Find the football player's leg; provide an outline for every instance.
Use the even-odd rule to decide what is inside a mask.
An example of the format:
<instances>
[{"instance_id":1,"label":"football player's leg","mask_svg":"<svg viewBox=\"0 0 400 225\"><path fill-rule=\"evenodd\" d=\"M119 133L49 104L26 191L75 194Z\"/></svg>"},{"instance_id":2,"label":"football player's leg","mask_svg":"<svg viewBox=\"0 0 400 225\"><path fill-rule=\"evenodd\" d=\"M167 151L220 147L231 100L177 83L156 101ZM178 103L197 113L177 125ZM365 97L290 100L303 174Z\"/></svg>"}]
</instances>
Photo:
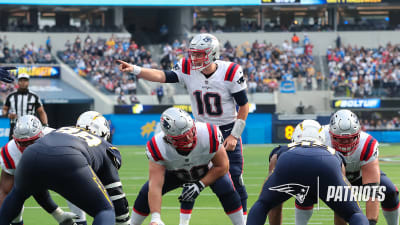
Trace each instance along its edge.
<instances>
[{"instance_id":1,"label":"football player's leg","mask_svg":"<svg viewBox=\"0 0 400 225\"><path fill-rule=\"evenodd\" d=\"M189 223L191 216L192 211L195 202L194 201L192 202L181 202L180 208L181 206L180 212L180 216L179 225L189 225Z\"/></svg>"},{"instance_id":2,"label":"football player's leg","mask_svg":"<svg viewBox=\"0 0 400 225\"><path fill-rule=\"evenodd\" d=\"M86 217L86 213L82 210L76 206L72 203L68 201L67 200L67 204L71 212L75 214L80 218L76 219L75 220L76 224L79 225L87 225Z\"/></svg>"},{"instance_id":3,"label":"football player's leg","mask_svg":"<svg viewBox=\"0 0 400 225\"><path fill-rule=\"evenodd\" d=\"M230 152L230 151L227 152L228 154L230 165L229 171L234 184L235 188L238 193L240 197L244 215L247 215L247 203L248 195L245 186L243 178L243 165L242 144L241 139L239 139L234 151Z\"/></svg>"},{"instance_id":4,"label":"football player's leg","mask_svg":"<svg viewBox=\"0 0 400 225\"><path fill-rule=\"evenodd\" d=\"M349 223L349 225L368 225L369 223L367 217L363 214L361 209L358 203L352 194L344 195L341 201L335 201L331 198L327 199L329 186L334 186L338 188L350 187L351 186L345 177L341 174L340 167L335 169L334 165L326 163L326 167L321 169L323 176L320 176L320 187L319 195L320 199L324 201L336 214Z\"/></svg>"},{"instance_id":5,"label":"football player's leg","mask_svg":"<svg viewBox=\"0 0 400 225\"><path fill-rule=\"evenodd\" d=\"M263 186L261 193L258 199L253 206L252 206L247 219L247 225L264 225L265 223L268 212L273 208L279 205L287 200L292 196L283 192L273 191L269 190L270 187L273 187L288 183L279 178L280 177L277 173L273 173L266 181Z\"/></svg>"},{"instance_id":6,"label":"football player's leg","mask_svg":"<svg viewBox=\"0 0 400 225\"><path fill-rule=\"evenodd\" d=\"M306 202L300 203L297 199L295 202L295 224L298 225L307 225L313 213L313 204L315 204L311 201L308 201L312 199L310 198L309 198L304 201Z\"/></svg>"},{"instance_id":7,"label":"football player's leg","mask_svg":"<svg viewBox=\"0 0 400 225\"><path fill-rule=\"evenodd\" d=\"M244 224L244 221L242 205L240 199L240 197L237 192L236 192L231 179L228 172L222 177L216 180L210 187L219 199L223 207L225 212L229 217L234 225Z\"/></svg>"},{"instance_id":8,"label":"football player's leg","mask_svg":"<svg viewBox=\"0 0 400 225\"><path fill-rule=\"evenodd\" d=\"M87 166L70 170L68 176L63 176L62 180L58 179L51 185L51 189L58 193L62 196L94 218L93 224L99 225L114 224L115 222L115 211L111 200L100 180L88 164Z\"/></svg>"},{"instance_id":9,"label":"football player's leg","mask_svg":"<svg viewBox=\"0 0 400 225\"><path fill-rule=\"evenodd\" d=\"M148 180L142 187L135 201L132 212L131 221L131 225L141 225L150 212L150 209L148 203L148 193L149 191ZM162 194L164 194L179 187L183 184L182 181L177 178L171 173L167 171L165 175L164 183L163 187Z\"/></svg>"},{"instance_id":10,"label":"football player's leg","mask_svg":"<svg viewBox=\"0 0 400 225\"><path fill-rule=\"evenodd\" d=\"M9 193L5 199L2 204L2 206L0 209L0 225L9 225L12 221L15 217L16 218L21 211L23 207L23 202L24 204L25 200L31 195L19 189L15 188L15 186L14 186L10 193Z\"/></svg>"},{"instance_id":11,"label":"football player's leg","mask_svg":"<svg viewBox=\"0 0 400 225\"><path fill-rule=\"evenodd\" d=\"M399 193L398 189L393 183L386 175L385 173L381 172L381 176L380 185L386 187L386 191L384 192L385 196L385 200L381 202L381 205L383 210L382 212L385 218L388 225L399 225L399 205L400 207L399 198Z\"/></svg>"},{"instance_id":12,"label":"football player's leg","mask_svg":"<svg viewBox=\"0 0 400 225\"><path fill-rule=\"evenodd\" d=\"M23 225L24 223L23 224L23 219L22 214L23 216L24 207L22 207L22 209L16 218L15 217L11 223L11 225Z\"/></svg>"}]
</instances>

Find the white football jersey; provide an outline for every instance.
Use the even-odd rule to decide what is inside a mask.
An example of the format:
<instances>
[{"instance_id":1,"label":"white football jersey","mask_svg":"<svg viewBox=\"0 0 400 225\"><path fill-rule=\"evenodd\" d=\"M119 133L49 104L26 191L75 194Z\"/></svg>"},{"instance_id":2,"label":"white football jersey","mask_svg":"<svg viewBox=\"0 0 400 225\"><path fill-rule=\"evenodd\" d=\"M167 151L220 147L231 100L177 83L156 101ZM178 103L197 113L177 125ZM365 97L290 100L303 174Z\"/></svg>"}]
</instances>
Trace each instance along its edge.
<instances>
[{"instance_id":1,"label":"white football jersey","mask_svg":"<svg viewBox=\"0 0 400 225\"><path fill-rule=\"evenodd\" d=\"M239 92L247 88L246 80L244 78L241 66L235 63L217 60L215 62L219 68L208 78L199 71L195 70L191 70L190 61L189 59L183 58L175 66L173 70L177 75L180 83L185 84L191 99L191 104L193 115L197 121L210 123L220 126L235 122L237 114L235 100L232 94Z\"/></svg>"},{"instance_id":2,"label":"white football jersey","mask_svg":"<svg viewBox=\"0 0 400 225\"><path fill-rule=\"evenodd\" d=\"M211 160L223 144L223 138L221 133L217 127L208 123L196 122L195 124L197 132L197 143L193 150L186 156L179 154L173 146L164 141L164 132L161 132L155 135L146 145L146 153L148 158L154 162L163 166L169 171L174 172L177 177L186 181L195 181L201 179L212 165Z\"/></svg>"},{"instance_id":3,"label":"white football jersey","mask_svg":"<svg viewBox=\"0 0 400 225\"><path fill-rule=\"evenodd\" d=\"M361 166L362 166L371 162L378 158L379 153L378 146L379 144L375 138L365 132L361 131L360 136L360 141L358 145L356 150L351 154L344 157L346 161L346 176L351 183L359 179L362 175L361 170ZM325 134L326 145L332 147L331 138L329 132L329 125L323 126Z\"/></svg>"},{"instance_id":4,"label":"white football jersey","mask_svg":"<svg viewBox=\"0 0 400 225\"><path fill-rule=\"evenodd\" d=\"M7 173L11 175L14 175L16 167L17 167L22 155L23 151L20 150L17 146L14 140L15 139L11 139L6 145L1 148L0 152L1 156L0 158L0 162L2 169L3 170ZM45 135L49 133L54 130L53 128L45 127L44 126L43 133Z\"/></svg>"}]
</instances>

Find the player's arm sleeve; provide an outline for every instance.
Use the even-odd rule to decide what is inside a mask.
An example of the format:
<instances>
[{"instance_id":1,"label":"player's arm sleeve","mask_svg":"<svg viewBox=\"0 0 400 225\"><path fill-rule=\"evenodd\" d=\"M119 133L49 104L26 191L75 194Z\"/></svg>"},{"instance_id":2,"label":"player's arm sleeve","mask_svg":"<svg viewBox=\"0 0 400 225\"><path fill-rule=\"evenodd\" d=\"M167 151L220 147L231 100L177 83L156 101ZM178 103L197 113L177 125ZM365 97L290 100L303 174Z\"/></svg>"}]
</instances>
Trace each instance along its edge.
<instances>
[{"instance_id":1,"label":"player's arm sleeve","mask_svg":"<svg viewBox=\"0 0 400 225\"><path fill-rule=\"evenodd\" d=\"M129 224L129 218L130 220L129 211L129 206L128 201L122 187L122 183L119 180L112 183L105 185L104 186L113 204L116 216L116 223L121 224Z\"/></svg>"},{"instance_id":2,"label":"player's arm sleeve","mask_svg":"<svg viewBox=\"0 0 400 225\"><path fill-rule=\"evenodd\" d=\"M245 105L248 101L246 90L242 90L240 91L232 94L232 95L234 98L236 102L239 106L241 106Z\"/></svg>"},{"instance_id":3,"label":"player's arm sleeve","mask_svg":"<svg viewBox=\"0 0 400 225\"><path fill-rule=\"evenodd\" d=\"M34 194L33 195L34 198L40 206L44 209L50 214L56 209L57 209L58 205L54 202L50 195L48 190L43 190L45 191L38 192Z\"/></svg>"},{"instance_id":4,"label":"player's arm sleeve","mask_svg":"<svg viewBox=\"0 0 400 225\"><path fill-rule=\"evenodd\" d=\"M269 156L269 161L271 161L271 159L274 154L278 154L278 152L281 148L281 146L277 146L279 147L275 147L271 152Z\"/></svg>"},{"instance_id":5,"label":"player's arm sleeve","mask_svg":"<svg viewBox=\"0 0 400 225\"><path fill-rule=\"evenodd\" d=\"M374 161L374 160L378 158L379 154L379 144L376 139L371 136L370 137L372 138L368 138L361 153L360 157L361 161L360 162L360 166L362 166Z\"/></svg>"},{"instance_id":6,"label":"player's arm sleeve","mask_svg":"<svg viewBox=\"0 0 400 225\"><path fill-rule=\"evenodd\" d=\"M175 64L173 68L170 72L174 73L172 74L166 75L166 83L176 83L178 82L182 84L186 84L183 82L185 81L185 77L188 77L189 75L184 73L182 65L184 58L182 58L182 59L178 61L179 62ZM175 81L173 82L168 82L170 81ZM191 69L187 70L190 71L190 70ZM176 74L176 78L175 76ZM168 77L169 75L169 79ZM177 82L176 80L177 78Z\"/></svg>"},{"instance_id":7,"label":"player's arm sleeve","mask_svg":"<svg viewBox=\"0 0 400 225\"><path fill-rule=\"evenodd\" d=\"M178 83L179 81L178 75L173 71L164 71L166 79L165 78L165 83Z\"/></svg>"}]
</instances>

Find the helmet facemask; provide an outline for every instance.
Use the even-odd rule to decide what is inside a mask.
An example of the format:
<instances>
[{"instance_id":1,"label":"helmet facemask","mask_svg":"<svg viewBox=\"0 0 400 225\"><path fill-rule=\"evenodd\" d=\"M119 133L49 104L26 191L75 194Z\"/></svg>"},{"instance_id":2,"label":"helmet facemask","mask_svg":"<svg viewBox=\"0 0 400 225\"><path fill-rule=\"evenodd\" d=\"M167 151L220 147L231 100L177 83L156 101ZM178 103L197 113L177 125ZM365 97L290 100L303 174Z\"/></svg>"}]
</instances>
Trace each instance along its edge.
<instances>
[{"instance_id":1,"label":"helmet facemask","mask_svg":"<svg viewBox=\"0 0 400 225\"><path fill-rule=\"evenodd\" d=\"M206 48L208 49L190 49L189 51L189 55L191 63L191 69L201 71L209 66L210 66L213 61L213 56L211 56L211 48Z\"/></svg>"},{"instance_id":2,"label":"helmet facemask","mask_svg":"<svg viewBox=\"0 0 400 225\"><path fill-rule=\"evenodd\" d=\"M187 156L195 147L197 142L197 131L195 125L191 128L191 129L180 135L174 136L166 134L165 135L165 140L169 143L176 149L179 154Z\"/></svg>"},{"instance_id":3,"label":"helmet facemask","mask_svg":"<svg viewBox=\"0 0 400 225\"><path fill-rule=\"evenodd\" d=\"M360 141L360 132L354 133L356 134L346 135L337 135L330 132L332 147L336 150L340 152L345 155L349 155L353 153L357 148Z\"/></svg>"},{"instance_id":4,"label":"helmet facemask","mask_svg":"<svg viewBox=\"0 0 400 225\"><path fill-rule=\"evenodd\" d=\"M358 117L354 113L349 110L339 110L331 116L330 124L329 127L329 131L331 139L332 147L336 150L346 155L350 155L354 153L357 148L360 141L361 126L359 122Z\"/></svg>"},{"instance_id":5,"label":"helmet facemask","mask_svg":"<svg viewBox=\"0 0 400 225\"><path fill-rule=\"evenodd\" d=\"M18 148L21 152L25 150L28 146L32 144L38 139L43 136L42 132L43 128L39 119L36 117L32 115L24 115L18 119L13 131L13 138Z\"/></svg>"},{"instance_id":6,"label":"helmet facemask","mask_svg":"<svg viewBox=\"0 0 400 225\"><path fill-rule=\"evenodd\" d=\"M14 136L13 138L19 150L23 151L29 146L35 142L35 141L43 136L43 133L41 132L36 135L30 138L20 139L19 139Z\"/></svg>"}]
</instances>

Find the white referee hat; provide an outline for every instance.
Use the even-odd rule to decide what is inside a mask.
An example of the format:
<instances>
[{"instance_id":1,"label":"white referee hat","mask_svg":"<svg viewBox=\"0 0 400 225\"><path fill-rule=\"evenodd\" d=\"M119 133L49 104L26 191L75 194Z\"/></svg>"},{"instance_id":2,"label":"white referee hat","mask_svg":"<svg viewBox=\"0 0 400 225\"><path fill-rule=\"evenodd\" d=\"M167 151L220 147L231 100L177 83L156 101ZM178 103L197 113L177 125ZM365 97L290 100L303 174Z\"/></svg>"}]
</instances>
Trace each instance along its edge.
<instances>
[{"instance_id":1,"label":"white referee hat","mask_svg":"<svg viewBox=\"0 0 400 225\"><path fill-rule=\"evenodd\" d=\"M18 75L18 80L22 78L28 79L29 81L30 76L29 75L25 73L22 73Z\"/></svg>"}]
</instances>

